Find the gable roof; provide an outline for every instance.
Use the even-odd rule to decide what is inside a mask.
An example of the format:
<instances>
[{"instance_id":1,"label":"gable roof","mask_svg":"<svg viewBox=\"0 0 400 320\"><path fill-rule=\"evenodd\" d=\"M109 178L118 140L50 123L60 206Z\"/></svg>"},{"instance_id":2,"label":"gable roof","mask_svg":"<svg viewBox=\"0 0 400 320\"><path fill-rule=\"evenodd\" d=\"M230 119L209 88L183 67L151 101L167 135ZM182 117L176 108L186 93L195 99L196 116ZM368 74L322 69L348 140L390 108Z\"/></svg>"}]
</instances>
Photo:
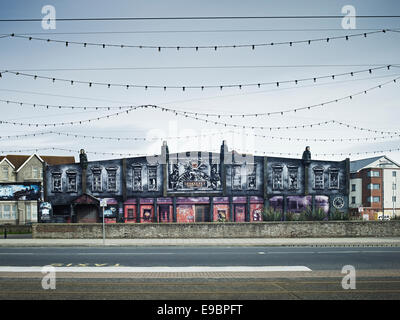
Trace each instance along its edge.
<instances>
[{"instance_id":1,"label":"gable roof","mask_svg":"<svg viewBox=\"0 0 400 320\"><path fill-rule=\"evenodd\" d=\"M384 159L390 162L399 167L400 167L400 165L395 162L384 155L380 156L368 158L352 161L350 163L350 172L355 173L353 172L357 172L366 167L381 159Z\"/></svg>"},{"instance_id":2,"label":"gable roof","mask_svg":"<svg viewBox=\"0 0 400 320\"><path fill-rule=\"evenodd\" d=\"M23 168L30 160L34 157L38 158L39 161L43 163L44 162L42 158L35 154L31 154L33 155L29 156L22 165L20 165L18 169L16 169L17 172Z\"/></svg>"},{"instance_id":3,"label":"gable roof","mask_svg":"<svg viewBox=\"0 0 400 320\"><path fill-rule=\"evenodd\" d=\"M14 170L15 168L15 167L5 156L1 156L0 159L0 164L4 161L8 163Z\"/></svg>"},{"instance_id":4,"label":"gable roof","mask_svg":"<svg viewBox=\"0 0 400 320\"><path fill-rule=\"evenodd\" d=\"M75 163L75 157L73 156L41 156L37 155L38 159L42 162L44 162L50 165L68 164ZM12 164L17 171L35 155L7 155L5 156L0 156L0 161L4 159L5 158Z\"/></svg>"}]
</instances>

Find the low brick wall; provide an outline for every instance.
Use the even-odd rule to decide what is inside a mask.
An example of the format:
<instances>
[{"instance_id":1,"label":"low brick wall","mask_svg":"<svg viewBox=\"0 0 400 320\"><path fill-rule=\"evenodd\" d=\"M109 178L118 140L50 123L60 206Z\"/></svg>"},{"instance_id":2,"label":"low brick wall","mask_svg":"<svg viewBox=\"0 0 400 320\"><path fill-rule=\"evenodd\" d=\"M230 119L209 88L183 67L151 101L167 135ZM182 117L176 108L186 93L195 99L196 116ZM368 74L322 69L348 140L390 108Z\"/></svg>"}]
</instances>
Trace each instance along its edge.
<instances>
[{"instance_id":1,"label":"low brick wall","mask_svg":"<svg viewBox=\"0 0 400 320\"><path fill-rule=\"evenodd\" d=\"M106 238L142 238L254 238L303 238L308 237L312 238L341 237L400 237L400 221L329 221L307 222L272 222L250 223L192 223L138 224L108 224L105 226L106 232ZM85 238L102 238L102 224L49 224L34 224L32 228L33 238L56 238L69 239L76 238L80 239Z\"/></svg>"},{"instance_id":2,"label":"low brick wall","mask_svg":"<svg viewBox=\"0 0 400 320\"><path fill-rule=\"evenodd\" d=\"M3 234L5 229L7 230L7 233L27 233L31 233L32 231L32 226L30 225L0 225L0 233Z\"/></svg>"}]
</instances>

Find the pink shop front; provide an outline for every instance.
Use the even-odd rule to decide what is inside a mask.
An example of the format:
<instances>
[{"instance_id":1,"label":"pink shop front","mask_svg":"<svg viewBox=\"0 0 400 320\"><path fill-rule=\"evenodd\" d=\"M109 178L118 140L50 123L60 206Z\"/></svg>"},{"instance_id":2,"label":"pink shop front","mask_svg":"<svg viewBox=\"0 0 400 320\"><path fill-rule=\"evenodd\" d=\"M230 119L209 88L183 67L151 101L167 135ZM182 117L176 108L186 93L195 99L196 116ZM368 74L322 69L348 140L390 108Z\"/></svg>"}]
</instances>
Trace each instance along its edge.
<instances>
[{"instance_id":1,"label":"pink shop front","mask_svg":"<svg viewBox=\"0 0 400 320\"><path fill-rule=\"evenodd\" d=\"M176 197L154 198L147 198L127 199L123 204L123 222L128 223L166 223L175 222L180 223L203 222L257 222L262 221L263 202L263 198L254 196L246 197Z\"/></svg>"}]
</instances>

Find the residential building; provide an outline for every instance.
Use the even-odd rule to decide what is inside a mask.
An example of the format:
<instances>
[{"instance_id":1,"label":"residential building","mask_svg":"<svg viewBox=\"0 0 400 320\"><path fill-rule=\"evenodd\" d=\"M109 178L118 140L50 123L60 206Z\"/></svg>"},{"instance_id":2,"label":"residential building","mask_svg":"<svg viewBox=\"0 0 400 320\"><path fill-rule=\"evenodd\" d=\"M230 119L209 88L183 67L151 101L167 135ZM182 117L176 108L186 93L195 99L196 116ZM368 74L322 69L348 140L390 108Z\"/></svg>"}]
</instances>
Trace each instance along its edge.
<instances>
[{"instance_id":1,"label":"residential building","mask_svg":"<svg viewBox=\"0 0 400 320\"><path fill-rule=\"evenodd\" d=\"M12 155L0 156L0 224L26 224L38 221L38 202L43 199L43 190L42 185L44 173L43 172L44 164L59 164L74 163L76 159L72 156L41 156L35 154L31 155Z\"/></svg>"},{"instance_id":2,"label":"residential building","mask_svg":"<svg viewBox=\"0 0 400 320\"><path fill-rule=\"evenodd\" d=\"M372 220L385 218L386 219L400 215L400 191L399 187L400 179L400 165L394 161L385 156L379 156L349 162L351 175L350 184L350 201L349 205L352 211L365 215L365 218Z\"/></svg>"},{"instance_id":3,"label":"residential building","mask_svg":"<svg viewBox=\"0 0 400 320\"><path fill-rule=\"evenodd\" d=\"M104 209L104 218L107 223L122 222L128 223L149 222L210 222L214 221L249 222L262 221L262 210L269 207L281 212L282 220L290 212L297 214L305 210L322 209L327 216L337 211L347 213L348 205L350 161L322 161L322 160L256 156L229 151L224 140L220 153L204 152L169 153L167 144L163 143L160 155L97 161L87 161L86 154L82 151L79 164L46 165L44 181L45 200L52 204L54 216L63 218L65 222L101 222L103 209L99 205L104 198L107 205Z\"/></svg>"}]
</instances>

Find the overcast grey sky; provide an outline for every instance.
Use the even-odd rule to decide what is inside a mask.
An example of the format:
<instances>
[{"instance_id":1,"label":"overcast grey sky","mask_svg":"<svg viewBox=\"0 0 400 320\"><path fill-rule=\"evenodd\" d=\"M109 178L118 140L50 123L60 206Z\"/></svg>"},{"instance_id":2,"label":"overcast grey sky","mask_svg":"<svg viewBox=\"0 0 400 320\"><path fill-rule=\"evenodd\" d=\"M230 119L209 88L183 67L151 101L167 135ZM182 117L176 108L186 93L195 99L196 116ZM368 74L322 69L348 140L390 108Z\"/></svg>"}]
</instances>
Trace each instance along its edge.
<instances>
[{"instance_id":1,"label":"overcast grey sky","mask_svg":"<svg viewBox=\"0 0 400 320\"><path fill-rule=\"evenodd\" d=\"M293 45L227 49L169 50L87 47L14 38L0 38L0 70L13 70L45 76L85 81L146 85L191 86L270 82L316 77L368 69L380 66L399 64L400 33L386 32L355 38ZM400 76L400 67L368 73L293 84L285 84L246 88L201 89L131 89L63 83L5 74L0 79L0 99L44 104L86 106L110 106L151 104L188 111L232 114L273 112L312 105L339 98L379 85ZM234 135L225 133L229 128L154 110L145 109L88 124L46 128L0 124L0 136L52 131L107 137L170 137L206 134L202 139L167 139L170 152L192 150L217 151L223 138L228 140L228 148L258 154L301 153L306 145L310 145L312 153L322 159L343 159L348 155L326 156L321 154L388 150L400 147L399 138L373 139L382 135L330 124L306 129L278 130L247 130ZM55 30L43 30L40 22L0 22L0 34L21 33L68 41L161 46L233 45L303 40L347 35L387 28L400 29L400 18L358 19L355 30L342 30L342 19L263 19L217 20L83 21L66 22L57 21ZM300 1L176 1L45 1L0 1L0 19L25 18L43 18L41 11L44 5L54 5L57 18L126 17L239 16L341 15L342 6L354 5L357 15L400 15L400 1L334 1L330 0ZM399 81L350 100L289 114L252 118L208 118L221 122L251 126L297 126L332 120L375 130L399 131ZM159 153L161 141L120 141L89 139L50 135L0 140L0 151L51 147L128 154ZM1 120L29 123L51 123L95 118L116 111L50 109L1 103ZM295 139L326 138L369 138L367 142L306 142ZM90 160L112 158L120 156L87 154ZM38 151L39 154L72 154L64 151ZM384 153L400 163L400 152ZM379 155L371 153L349 156L356 159ZM289 138L293 140L270 139L270 136Z\"/></svg>"}]
</instances>

